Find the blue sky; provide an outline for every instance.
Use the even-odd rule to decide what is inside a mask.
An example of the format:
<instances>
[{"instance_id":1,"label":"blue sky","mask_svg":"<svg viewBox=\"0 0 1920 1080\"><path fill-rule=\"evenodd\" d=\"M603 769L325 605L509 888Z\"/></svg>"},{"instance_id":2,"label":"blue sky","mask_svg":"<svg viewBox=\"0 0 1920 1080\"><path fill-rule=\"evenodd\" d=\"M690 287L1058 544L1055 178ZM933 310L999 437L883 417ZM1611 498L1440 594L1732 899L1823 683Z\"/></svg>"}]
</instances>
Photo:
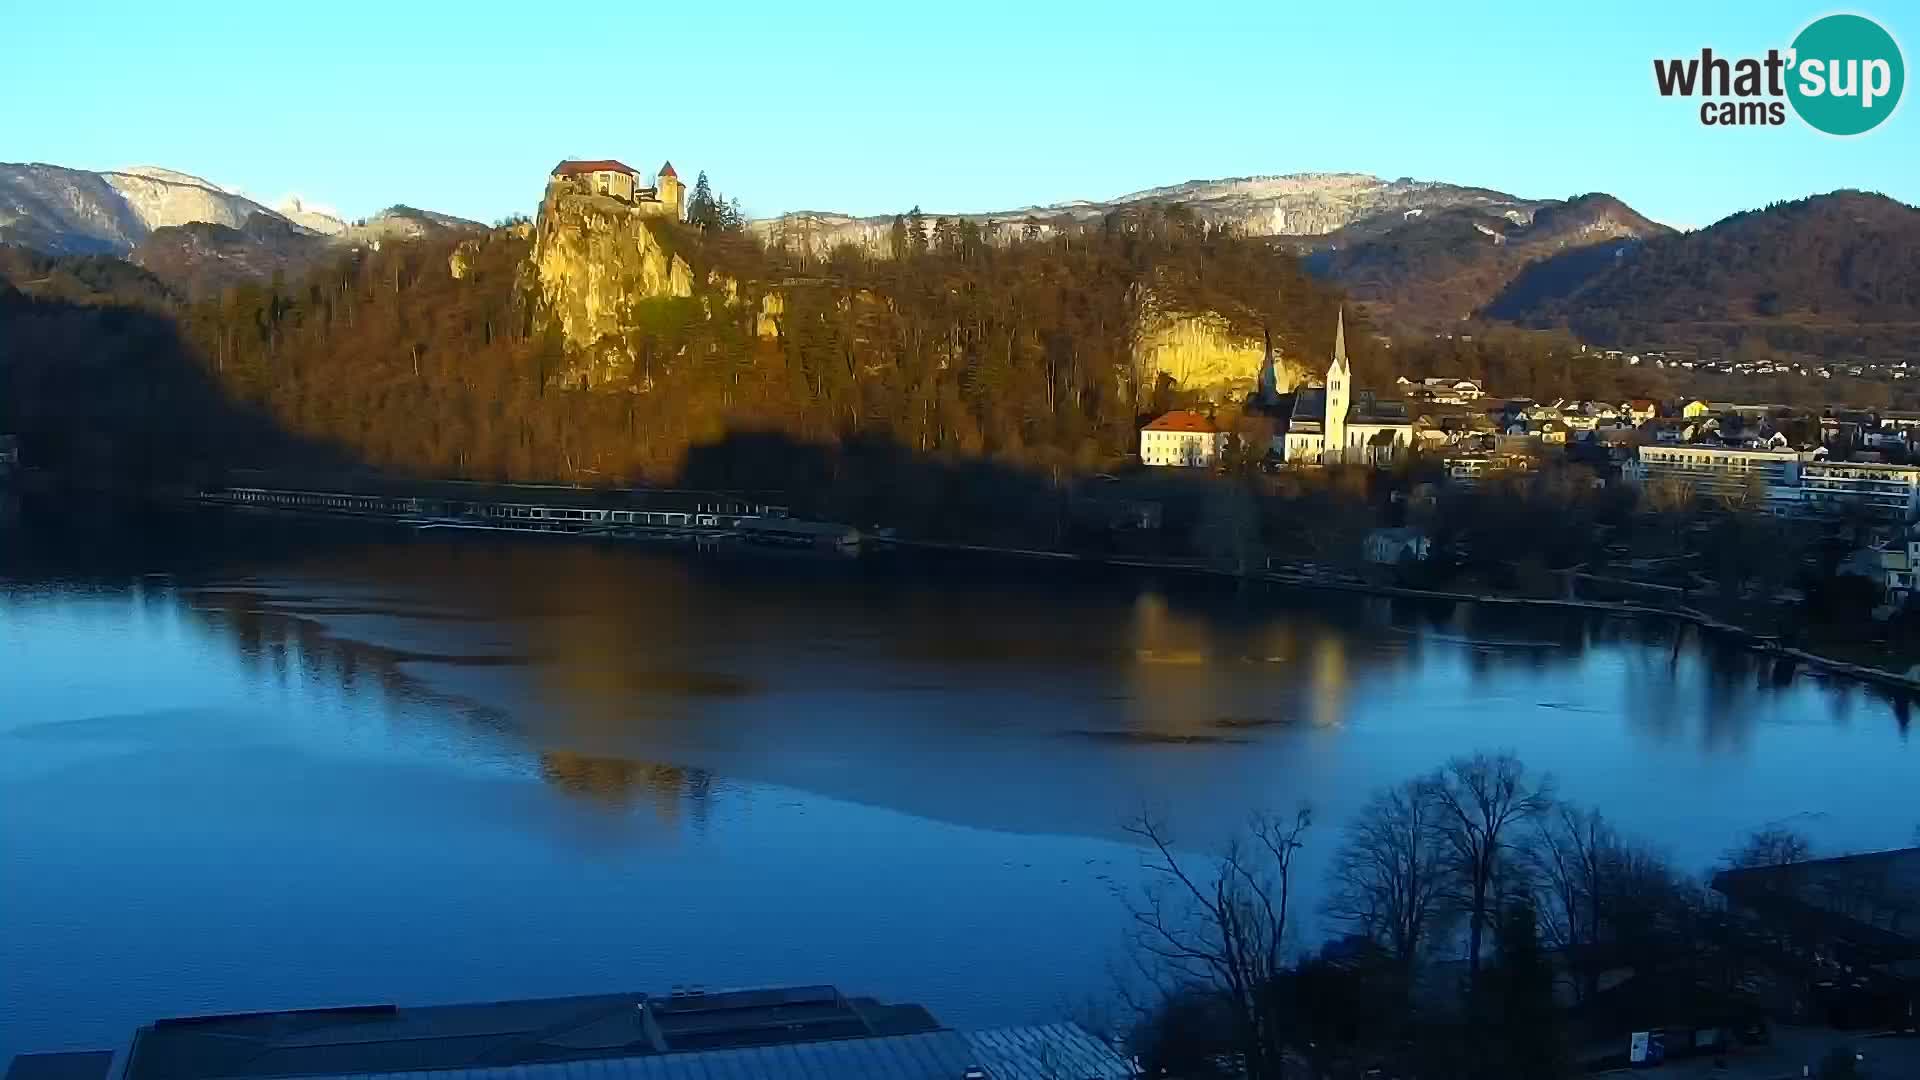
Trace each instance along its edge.
<instances>
[{"instance_id":1,"label":"blue sky","mask_svg":"<svg viewBox=\"0 0 1920 1080\"><path fill-rule=\"evenodd\" d=\"M1631 2L1571 9L1542 4L1325 3L1224 0L1193 4L565 4L308 3L304 5L0 0L8 61L0 67L0 158L95 168L158 163L269 199L293 191L358 217L398 201L485 220L533 210L547 169L562 157L617 157L648 173L669 157L689 181L701 169L756 216L789 210L986 210L1123 192L1193 178L1319 170L1359 171L1488 186L1535 198L1606 190L1661 221L1698 226L1740 209L1841 187L1862 187L1920 203L1920 108L1910 103L1867 137L1834 140L1802 126L1718 130L1700 125L1696 103L1658 98L1650 70L1654 56L1763 53L1830 8L1798 3ZM1877 0L1857 9L1890 27L1914 63L1920 10Z\"/></svg>"}]
</instances>

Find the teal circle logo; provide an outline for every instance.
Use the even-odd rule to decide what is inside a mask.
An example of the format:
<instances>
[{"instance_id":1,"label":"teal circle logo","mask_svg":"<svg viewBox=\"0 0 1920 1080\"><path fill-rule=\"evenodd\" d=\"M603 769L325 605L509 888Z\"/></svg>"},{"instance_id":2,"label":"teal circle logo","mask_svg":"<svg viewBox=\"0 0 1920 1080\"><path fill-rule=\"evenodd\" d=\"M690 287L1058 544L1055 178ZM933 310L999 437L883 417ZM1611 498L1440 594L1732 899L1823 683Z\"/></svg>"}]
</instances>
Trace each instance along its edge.
<instances>
[{"instance_id":1,"label":"teal circle logo","mask_svg":"<svg viewBox=\"0 0 1920 1080\"><path fill-rule=\"evenodd\" d=\"M1904 85L1904 64L1901 49L1890 33L1873 20L1854 14L1833 14L1818 19L1802 30L1793 42L1793 68L1787 89L1790 101L1801 118L1817 130L1837 136L1861 135L1882 123L1897 107Z\"/></svg>"}]
</instances>

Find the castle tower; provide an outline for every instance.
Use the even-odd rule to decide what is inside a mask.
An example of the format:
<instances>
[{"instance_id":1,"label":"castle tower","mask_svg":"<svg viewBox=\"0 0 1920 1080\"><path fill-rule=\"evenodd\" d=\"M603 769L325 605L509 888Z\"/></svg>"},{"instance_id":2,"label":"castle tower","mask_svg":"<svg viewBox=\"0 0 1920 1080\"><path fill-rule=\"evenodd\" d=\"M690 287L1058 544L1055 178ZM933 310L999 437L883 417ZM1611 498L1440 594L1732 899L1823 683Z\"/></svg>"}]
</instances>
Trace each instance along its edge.
<instances>
[{"instance_id":1,"label":"castle tower","mask_svg":"<svg viewBox=\"0 0 1920 1080\"><path fill-rule=\"evenodd\" d=\"M1326 414L1324 424L1326 460L1337 463L1345 460L1347 436L1346 423L1352 391L1352 376L1346 353L1344 337L1344 308L1338 316L1332 360L1326 374Z\"/></svg>"},{"instance_id":2,"label":"castle tower","mask_svg":"<svg viewBox=\"0 0 1920 1080\"><path fill-rule=\"evenodd\" d=\"M685 189L669 161L663 164L657 174L657 190L658 198L669 207L673 218L678 221L684 219L684 201Z\"/></svg>"}]
</instances>

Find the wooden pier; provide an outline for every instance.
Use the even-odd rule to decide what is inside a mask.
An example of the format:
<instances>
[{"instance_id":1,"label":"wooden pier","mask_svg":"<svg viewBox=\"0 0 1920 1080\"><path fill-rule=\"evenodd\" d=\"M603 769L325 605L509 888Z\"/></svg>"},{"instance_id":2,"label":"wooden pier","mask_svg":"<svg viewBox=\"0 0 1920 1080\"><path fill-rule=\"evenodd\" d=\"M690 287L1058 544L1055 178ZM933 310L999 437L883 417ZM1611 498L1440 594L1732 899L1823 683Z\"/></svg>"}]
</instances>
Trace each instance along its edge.
<instances>
[{"instance_id":1,"label":"wooden pier","mask_svg":"<svg viewBox=\"0 0 1920 1080\"><path fill-rule=\"evenodd\" d=\"M249 487L226 487L198 491L194 502L249 510L388 521L422 530L472 531L570 535L622 540L717 541L725 539L776 546L858 548L860 533L848 525L792 519L784 506L709 495L686 498L686 493L668 493L667 498L683 505L643 505L648 493L618 493L615 505L589 505L587 500L605 497L601 492L578 492L579 500L551 498L536 502L337 491ZM561 494L564 488L540 495Z\"/></svg>"}]
</instances>

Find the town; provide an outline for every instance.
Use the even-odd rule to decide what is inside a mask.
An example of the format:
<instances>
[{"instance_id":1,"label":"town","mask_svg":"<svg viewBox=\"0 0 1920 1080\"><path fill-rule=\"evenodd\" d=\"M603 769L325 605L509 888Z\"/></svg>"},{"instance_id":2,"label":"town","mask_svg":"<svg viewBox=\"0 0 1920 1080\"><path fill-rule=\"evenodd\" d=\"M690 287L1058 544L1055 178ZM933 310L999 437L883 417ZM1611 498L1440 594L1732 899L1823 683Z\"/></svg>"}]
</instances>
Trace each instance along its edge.
<instances>
[{"instance_id":1,"label":"town","mask_svg":"<svg viewBox=\"0 0 1920 1080\"><path fill-rule=\"evenodd\" d=\"M1294 490L1314 474L1361 468L1393 490L1393 500L1415 511L1446 497L1495 488L1521 497L1545 486L1567 487L1647 514L1761 515L1822 536L1844 535L1857 548L1836 569L1872 584L1874 617L1882 620L1906 608L1920 560L1920 463L1920 411L1857 409L1838 404L1819 408L1698 398L1540 401L1504 395L1474 379L1404 375L1380 390L1355 386L1342 314L1325 374L1285 393L1274 390L1270 357L1259 388L1236 401L1171 410L1144 423L1139 434L1139 462L1147 467L1256 477L1256 490ZM1434 555L1431 539L1405 524L1370 532L1360 548L1368 562L1425 561Z\"/></svg>"}]
</instances>

